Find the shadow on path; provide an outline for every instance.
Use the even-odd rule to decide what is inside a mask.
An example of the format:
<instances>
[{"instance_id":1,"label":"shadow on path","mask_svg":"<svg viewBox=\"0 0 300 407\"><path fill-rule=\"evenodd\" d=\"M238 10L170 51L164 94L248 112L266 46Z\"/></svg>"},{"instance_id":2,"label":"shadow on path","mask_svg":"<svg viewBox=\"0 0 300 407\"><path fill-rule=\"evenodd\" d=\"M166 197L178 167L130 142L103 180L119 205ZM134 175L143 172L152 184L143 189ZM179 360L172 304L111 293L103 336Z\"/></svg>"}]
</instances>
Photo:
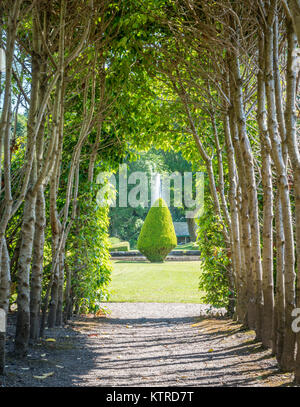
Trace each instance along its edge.
<instances>
[{"instance_id":1,"label":"shadow on path","mask_svg":"<svg viewBox=\"0 0 300 407\"><path fill-rule=\"evenodd\" d=\"M261 344L255 341L253 331L241 331L241 326L228 319L222 318L207 318L199 317L199 304L127 304L116 303L108 305L111 313L107 318L76 318L65 327L46 330L48 337L56 340L48 342L44 340L32 347L28 359L20 362L9 356L5 386L75 387L98 386L112 387L141 386L145 387L194 386L273 386L289 385L292 379L291 375L279 375L276 361L268 350L262 349ZM46 373L53 373L43 380L35 377Z\"/></svg>"}]
</instances>

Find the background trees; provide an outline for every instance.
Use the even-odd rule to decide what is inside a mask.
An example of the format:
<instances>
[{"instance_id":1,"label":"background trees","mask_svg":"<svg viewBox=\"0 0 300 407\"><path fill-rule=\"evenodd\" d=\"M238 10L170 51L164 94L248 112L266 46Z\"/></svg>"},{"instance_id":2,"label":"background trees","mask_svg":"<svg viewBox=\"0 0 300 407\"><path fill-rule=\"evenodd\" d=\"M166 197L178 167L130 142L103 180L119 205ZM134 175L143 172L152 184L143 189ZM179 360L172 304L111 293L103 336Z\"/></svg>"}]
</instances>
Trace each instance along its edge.
<instances>
[{"instance_id":1,"label":"background trees","mask_svg":"<svg viewBox=\"0 0 300 407\"><path fill-rule=\"evenodd\" d=\"M111 236L118 237L125 241L129 241L131 249L136 247L138 237L147 214L149 210L151 196L150 195L152 181L155 173L169 175L177 171L181 174L185 172L190 172L192 168L191 164L183 158L180 152L158 150L151 147L148 151L142 152L138 152L135 158L131 157L129 162L125 161L127 165L127 176L128 182L131 173L141 171L146 173L148 182L148 200L144 204L134 208L130 206L121 208L118 204L118 196L116 197L117 202L115 207L111 207L109 212L110 220L109 232ZM183 207L178 207L174 205L174 186L171 182L171 194L170 198L171 202L170 209L173 221L188 221L185 217L185 211L188 210L184 205L184 196L182 199ZM116 190L119 191L119 174L117 171L116 176ZM134 186L128 185L128 192ZM193 185L195 188L195 181Z\"/></svg>"}]
</instances>

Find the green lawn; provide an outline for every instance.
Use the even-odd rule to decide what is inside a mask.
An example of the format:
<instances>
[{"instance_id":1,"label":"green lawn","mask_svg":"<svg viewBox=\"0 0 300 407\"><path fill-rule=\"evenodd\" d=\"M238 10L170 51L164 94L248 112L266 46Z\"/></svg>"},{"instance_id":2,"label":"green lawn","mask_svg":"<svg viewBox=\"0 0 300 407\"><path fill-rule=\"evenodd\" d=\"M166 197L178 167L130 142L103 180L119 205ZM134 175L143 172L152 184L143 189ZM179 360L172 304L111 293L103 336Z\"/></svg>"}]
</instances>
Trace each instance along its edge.
<instances>
[{"instance_id":1,"label":"green lawn","mask_svg":"<svg viewBox=\"0 0 300 407\"><path fill-rule=\"evenodd\" d=\"M176 261L160 263L132 262L128 261L113 261L113 266L112 281L110 286L111 292L110 302L163 302L186 303L200 303L201 293L198 289L198 283L200 272L200 263L197 261L190 261L182 262Z\"/></svg>"}]
</instances>

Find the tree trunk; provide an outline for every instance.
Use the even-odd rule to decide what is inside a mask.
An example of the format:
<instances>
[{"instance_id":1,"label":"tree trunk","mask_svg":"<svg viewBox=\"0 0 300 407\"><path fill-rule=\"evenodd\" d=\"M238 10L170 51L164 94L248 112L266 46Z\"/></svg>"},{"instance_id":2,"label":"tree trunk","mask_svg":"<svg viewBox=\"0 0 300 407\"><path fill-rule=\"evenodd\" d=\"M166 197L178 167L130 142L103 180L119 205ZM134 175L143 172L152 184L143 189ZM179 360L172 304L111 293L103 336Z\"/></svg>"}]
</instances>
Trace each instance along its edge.
<instances>
[{"instance_id":1,"label":"tree trunk","mask_svg":"<svg viewBox=\"0 0 300 407\"><path fill-rule=\"evenodd\" d=\"M245 172L245 167L239 141L237 126L236 122L237 122L233 106L231 106L229 110L229 121L237 168L241 191L239 196L240 200L240 208L239 213L240 225L241 245L242 265L246 278L246 286L247 284L246 293L247 310L246 321L250 329L255 329L256 319L255 292L254 284L255 278L255 271L251 262L251 232L249 220L249 212L248 191ZM234 90L231 82L230 91L231 98L233 96Z\"/></svg>"},{"instance_id":2,"label":"tree trunk","mask_svg":"<svg viewBox=\"0 0 300 407\"><path fill-rule=\"evenodd\" d=\"M33 243L35 222L35 217L36 195L33 195L30 190L27 194L24 206L23 221L21 230L22 240L20 250L18 265L18 285L17 308L18 306L16 325L15 348L15 352L17 356L22 357L26 356L30 334L30 291L29 280L31 260Z\"/></svg>"},{"instance_id":3,"label":"tree trunk","mask_svg":"<svg viewBox=\"0 0 300 407\"><path fill-rule=\"evenodd\" d=\"M7 316L9 309L10 286L11 283L10 272L10 260L6 242L7 241L3 238L1 258L0 281L0 308L4 309Z\"/></svg>"},{"instance_id":4,"label":"tree trunk","mask_svg":"<svg viewBox=\"0 0 300 407\"><path fill-rule=\"evenodd\" d=\"M264 308L262 330L262 344L266 347L272 348L273 329L274 319L274 293L273 270L273 203L271 157L270 158L271 143L269 138L266 120L265 97L265 87L263 74L265 69L264 64L264 45L262 36L260 34L259 39L259 67L257 77L257 96L258 102L257 119L260 133L261 155L261 167L263 194L263 228L262 232L263 238L262 266L263 274L263 286Z\"/></svg>"},{"instance_id":5,"label":"tree trunk","mask_svg":"<svg viewBox=\"0 0 300 407\"><path fill-rule=\"evenodd\" d=\"M276 356L279 365L281 365L281 360L283 349L284 336L285 328L285 284L284 280L285 260L284 261L285 253L284 247L285 243L281 203L279 191L276 196L275 209L276 242L276 286L275 307L274 312L275 316L274 321L273 346L273 352Z\"/></svg>"},{"instance_id":6,"label":"tree trunk","mask_svg":"<svg viewBox=\"0 0 300 407\"><path fill-rule=\"evenodd\" d=\"M296 248L297 262L297 283L296 290L297 308L300 308L300 156L297 135L297 117L296 106L297 84L297 71L295 68L297 65L297 58L296 54L297 40L293 28L292 22L288 20L287 25L288 53L287 66L286 108L285 113L287 144L293 171L294 181L295 211ZM297 384L300 384L300 333L297 333L297 352L296 361L295 380ZM298 21L300 22L300 4L299 9Z\"/></svg>"},{"instance_id":7,"label":"tree trunk","mask_svg":"<svg viewBox=\"0 0 300 407\"><path fill-rule=\"evenodd\" d=\"M287 1L289 8L289 12L292 18L292 21L295 33L296 33L298 41L299 46L300 44L300 4L299 0L287 0Z\"/></svg>"},{"instance_id":8,"label":"tree trunk","mask_svg":"<svg viewBox=\"0 0 300 407\"><path fill-rule=\"evenodd\" d=\"M278 133L278 128L276 114L276 107L274 81L273 60L273 30L271 26L265 27L265 79L267 100L268 112L268 128L272 144L272 156L279 182L279 190L281 202L285 240L285 298L286 302L285 329L283 349L281 360L281 370L290 371L294 369L295 349L295 335L291 329L293 319L292 316L292 311L295 307L295 277L294 264L295 260L294 255L294 242L291 211L287 173L282 151L281 140Z\"/></svg>"},{"instance_id":9,"label":"tree trunk","mask_svg":"<svg viewBox=\"0 0 300 407\"><path fill-rule=\"evenodd\" d=\"M45 213L45 202L43 186L40 186L37 193L36 208L36 217L35 232L33 246L33 254L31 276L30 308L30 339L37 340L39 335L39 324L41 300L43 267L44 250L45 232L46 222Z\"/></svg>"},{"instance_id":10,"label":"tree trunk","mask_svg":"<svg viewBox=\"0 0 300 407\"><path fill-rule=\"evenodd\" d=\"M55 268L54 271L54 276L51 288L51 299L49 305L48 321L47 323L49 328L53 328L55 326L56 322L56 317L58 298L58 282L60 270L60 264L58 260L58 263Z\"/></svg>"},{"instance_id":11,"label":"tree trunk","mask_svg":"<svg viewBox=\"0 0 300 407\"><path fill-rule=\"evenodd\" d=\"M255 276L255 290L256 322L255 327L257 339L261 339L262 335L263 303L262 276L260 241L260 235L258 209L257 189L256 184L253 160L253 156L251 146L247 135L246 120L243 101L242 81L240 73L239 60L237 55L233 52L232 59L232 78L233 84L232 88L234 91L233 96L234 106L236 114L239 137L239 141L244 164L249 200L249 209L251 232L251 256L250 260Z\"/></svg>"},{"instance_id":12,"label":"tree trunk","mask_svg":"<svg viewBox=\"0 0 300 407\"><path fill-rule=\"evenodd\" d=\"M192 242L196 242L197 240L197 226L194 218L187 218L187 221L189 233L190 239Z\"/></svg>"},{"instance_id":13,"label":"tree trunk","mask_svg":"<svg viewBox=\"0 0 300 407\"><path fill-rule=\"evenodd\" d=\"M227 154L229 178L230 189L229 192L230 209L231 219L231 236L232 252L231 254L233 267L235 272L236 280L236 293L237 297L236 306L236 312L238 321L245 325L246 323L247 304L246 281L246 274L245 269L242 264L240 237L240 233L238 209L237 190L237 174L234 156L234 151L230 131L229 119L228 115L224 115L223 124L224 129L226 150Z\"/></svg>"},{"instance_id":14,"label":"tree trunk","mask_svg":"<svg viewBox=\"0 0 300 407\"><path fill-rule=\"evenodd\" d=\"M65 306L63 315L65 324L69 318L70 320L70 318L72 314L72 310L71 306L72 304L71 291L71 285L72 273L70 268L69 268L67 262L65 265L66 274L66 278L65 297Z\"/></svg>"},{"instance_id":15,"label":"tree trunk","mask_svg":"<svg viewBox=\"0 0 300 407\"><path fill-rule=\"evenodd\" d=\"M58 301L57 305L56 324L58 326L62 326L63 322L63 300L64 294L63 290L64 286L64 248L63 248L60 254L60 269L58 281Z\"/></svg>"},{"instance_id":16,"label":"tree trunk","mask_svg":"<svg viewBox=\"0 0 300 407\"><path fill-rule=\"evenodd\" d=\"M5 76L4 97L0 122L0 180L3 180L4 186L5 201L3 207L3 212L1 213L0 228L0 255L1 259L2 244L4 244L5 234L9 220L11 216L13 201L11 191L11 153L10 149L11 133L11 112L12 90L13 56L14 56L16 37L22 0L16 0L8 11L6 38L6 45ZM4 171L2 175L2 167Z\"/></svg>"}]
</instances>

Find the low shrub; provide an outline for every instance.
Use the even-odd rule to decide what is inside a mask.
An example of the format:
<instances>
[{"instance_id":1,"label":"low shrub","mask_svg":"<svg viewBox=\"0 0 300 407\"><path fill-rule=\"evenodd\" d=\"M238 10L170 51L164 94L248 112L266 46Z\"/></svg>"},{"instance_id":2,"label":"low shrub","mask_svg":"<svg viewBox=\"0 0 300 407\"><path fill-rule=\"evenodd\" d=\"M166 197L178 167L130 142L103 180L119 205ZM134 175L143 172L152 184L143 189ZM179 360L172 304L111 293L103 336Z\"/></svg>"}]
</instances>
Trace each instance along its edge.
<instances>
[{"instance_id":1,"label":"low shrub","mask_svg":"<svg viewBox=\"0 0 300 407\"><path fill-rule=\"evenodd\" d=\"M224 238L222 232L222 226L211 208L210 212L207 207L206 213L197 222L199 226L198 233L198 243L201 254L202 271L200 276L199 285L199 289L206 294L202 297L202 301L215 307L224 307L228 310L230 302L229 301L233 294L230 290L229 285L228 270L231 264L226 250L224 249L225 245Z\"/></svg>"},{"instance_id":2,"label":"low shrub","mask_svg":"<svg viewBox=\"0 0 300 407\"><path fill-rule=\"evenodd\" d=\"M110 250L110 252L125 251L130 251L130 246L129 242L118 242L120 243L112 244Z\"/></svg>"}]
</instances>

